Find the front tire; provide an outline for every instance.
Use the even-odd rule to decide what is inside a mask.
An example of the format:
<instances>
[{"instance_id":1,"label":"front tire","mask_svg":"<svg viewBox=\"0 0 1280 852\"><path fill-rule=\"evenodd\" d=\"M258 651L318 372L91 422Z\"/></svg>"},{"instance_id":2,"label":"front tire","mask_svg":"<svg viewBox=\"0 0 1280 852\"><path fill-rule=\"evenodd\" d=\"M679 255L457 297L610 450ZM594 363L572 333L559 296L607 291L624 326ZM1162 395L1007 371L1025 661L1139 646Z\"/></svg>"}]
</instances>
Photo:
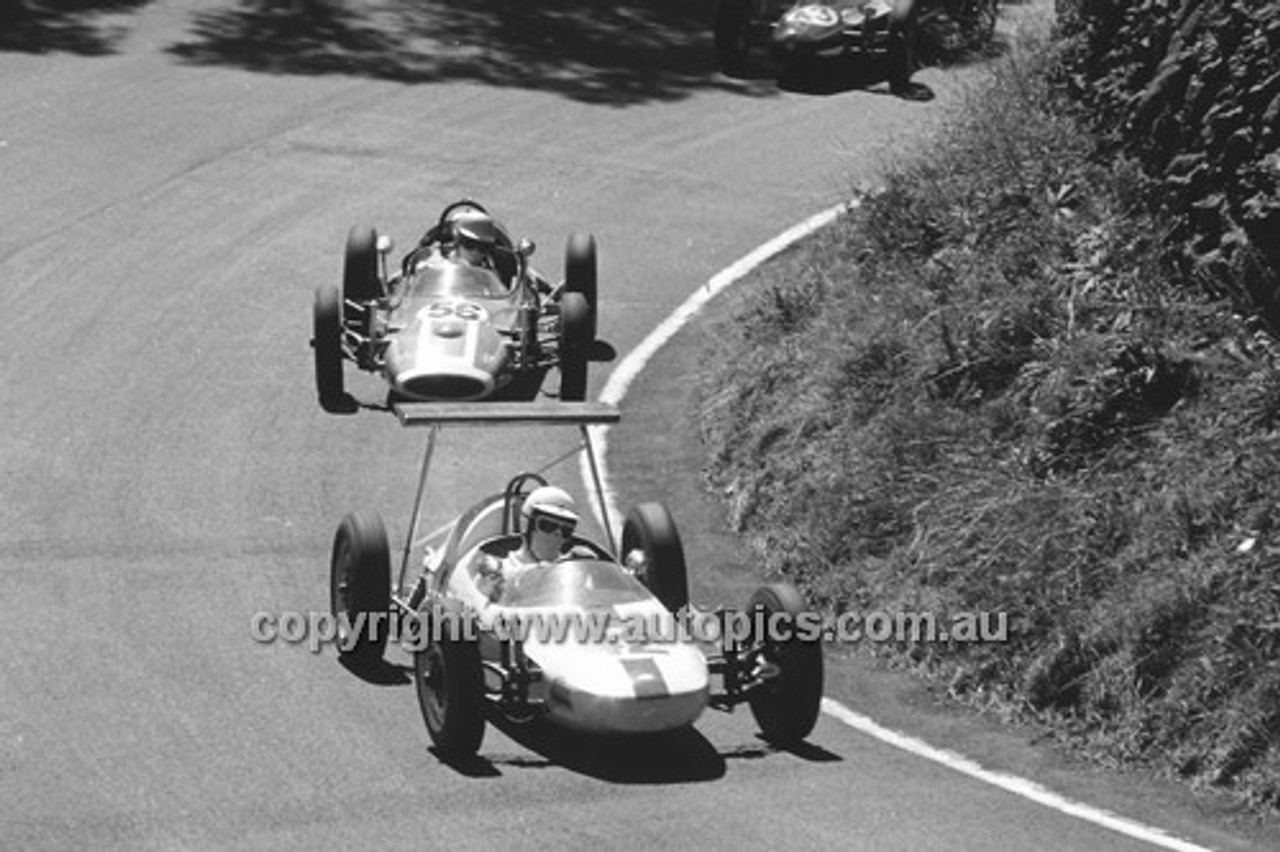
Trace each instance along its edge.
<instances>
[{"instance_id":1,"label":"front tire","mask_svg":"<svg viewBox=\"0 0 1280 852\"><path fill-rule=\"evenodd\" d=\"M752 9L750 0L721 0L718 6L714 26L714 39L718 62L722 72L730 76L742 75L748 69L751 44L750 35Z\"/></svg>"},{"instance_id":2,"label":"front tire","mask_svg":"<svg viewBox=\"0 0 1280 852\"><path fill-rule=\"evenodd\" d=\"M473 757L478 751L484 735L485 719L483 675L478 643L463 637L449 637L444 629L440 641L434 640L414 655L414 677L419 706L430 737L441 757L454 760Z\"/></svg>"},{"instance_id":3,"label":"front tire","mask_svg":"<svg viewBox=\"0 0 1280 852\"><path fill-rule=\"evenodd\" d=\"M339 626L339 651L342 656L361 664L370 664L382 659L389 632L391 569L389 541L382 520L376 513L352 513L345 516L335 535L331 559L331 611Z\"/></svg>"},{"instance_id":4,"label":"front tire","mask_svg":"<svg viewBox=\"0 0 1280 852\"><path fill-rule=\"evenodd\" d=\"M364 303L381 298L383 294L378 272L377 247L377 233L373 228L357 225L350 229L346 243L343 284L343 297L348 300Z\"/></svg>"},{"instance_id":5,"label":"front tire","mask_svg":"<svg viewBox=\"0 0 1280 852\"><path fill-rule=\"evenodd\" d=\"M918 14L913 0L906 0L897 7L889 22L889 39L887 52L888 76L891 91L901 95L910 94L912 90L911 78L916 70L916 53L918 38Z\"/></svg>"},{"instance_id":6,"label":"front tire","mask_svg":"<svg viewBox=\"0 0 1280 852\"><path fill-rule=\"evenodd\" d=\"M673 518L665 507L658 503L643 503L632 509L625 519L622 537L622 553L625 561L634 550L639 550L643 557L643 574L638 578L670 612L674 613L687 606L689 601L687 570L682 543Z\"/></svg>"},{"instance_id":7,"label":"front tire","mask_svg":"<svg viewBox=\"0 0 1280 852\"><path fill-rule=\"evenodd\" d=\"M804 638L794 635L798 617L805 609L802 597L794 586L784 583L764 585L750 597L747 608L752 624L762 623L768 625L775 623L774 614L782 614L776 621L794 631L788 639L769 635L753 637L761 647L761 661L774 672L753 689L749 697L751 711L765 739L777 745L787 746L800 742L813 730L819 714L824 678L822 647L816 638Z\"/></svg>"},{"instance_id":8,"label":"front tire","mask_svg":"<svg viewBox=\"0 0 1280 852\"><path fill-rule=\"evenodd\" d=\"M344 396L342 337L343 333L340 296L335 286L321 286L316 289L313 307L313 344L317 393L322 406L327 408Z\"/></svg>"}]
</instances>

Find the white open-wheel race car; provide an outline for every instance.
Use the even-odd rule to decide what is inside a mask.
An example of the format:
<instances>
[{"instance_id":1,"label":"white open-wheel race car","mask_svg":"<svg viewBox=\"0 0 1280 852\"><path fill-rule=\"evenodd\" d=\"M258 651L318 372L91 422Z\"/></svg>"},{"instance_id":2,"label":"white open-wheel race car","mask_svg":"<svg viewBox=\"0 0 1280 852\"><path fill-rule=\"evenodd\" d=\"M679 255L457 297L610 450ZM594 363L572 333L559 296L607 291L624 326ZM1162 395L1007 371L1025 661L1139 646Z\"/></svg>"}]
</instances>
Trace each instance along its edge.
<instances>
[{"instance_id":1,"label":"white open-wheel race car","mask_svg":"<svg viewBox=\"0 0 1280 852\"><path fill-rule=\"evenodd\" d=\"M331 607L339 625L397 624L399 644L414 655L413 676L422 715L438 756L464 760L478 753L488 719L517 724L539 720L565 730L597 735L629 735L673 731L691 726L708 707L726 710L747 702L765 739L782 747L804 740L817 722L823 684L821 637L794 630L805 608L798 590L785 583L764 584L752 595L745 610L697 610L690 605L684 550L673 518L660 503L639 504L628 515L615 542L589 428L618 421L618 410L603 403L396 404L401 424L429 428L414 508L397 577L393 578L391 549L385 526L376 513L347 514L334 537L331 561ZM507 424L573 425L581 432L575 447L540 470L519 474L432 532L420 535L429 468L437 433L444 427ZM518 546L525 529L520 507L534 489L546 488L545 472L557 463L584 457L603 534L601 542L575 531L557 558L527 570L495 595L489 580L494 561ZM341 648L351 666L382 664L389 632L363 629L342 637ZM588 626L593 632L562 630L557 635L511 629L537 621ZM692 614L723 627L713 639L682 627ZM652 632L636 637L630 630L644 624ZM730 615L742 617L734 630L726 625Z\"/></svg>"},{"instance_id":2,"label":"white open-wheel race car","mask_svg":"<svg viewBox=\"0 0 1280 852\"><path fill-rule=\"evenodd\" d=\"M461 200L445 207L438 220L394 270L387 267L393 241L367 226L353 226L346 242L342 286L318 286L314 297L312 342L318 398L325 410L351 410L344 380L344 361L387 379L389 400L531 400L536 398L551 367L560 373L558 396L563 400L582 400L586 396L588 368L597 327L597 249L593 235L575 232L566 243L563 280L555 285L528 264L535 245L527 238L516 243L477 201Z\"/></svg>"}]
</instances>

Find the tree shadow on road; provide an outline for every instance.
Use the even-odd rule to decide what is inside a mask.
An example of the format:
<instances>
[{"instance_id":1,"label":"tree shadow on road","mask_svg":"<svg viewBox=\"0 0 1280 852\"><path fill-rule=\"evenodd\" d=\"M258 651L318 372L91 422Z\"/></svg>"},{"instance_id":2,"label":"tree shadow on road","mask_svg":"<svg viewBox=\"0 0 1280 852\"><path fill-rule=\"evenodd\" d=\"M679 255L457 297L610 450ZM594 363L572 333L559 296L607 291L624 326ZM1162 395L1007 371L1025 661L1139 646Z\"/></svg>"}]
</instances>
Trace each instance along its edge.
<instances>
[{"instance_id":1,"label":"tree shadow on road","mask_svg":"<svg viewBox=\"0 0 1280 852\"><path fill-rule=\"evenodd\" d=\"M0 0L0 50L34 53L63 52L92 56L113 54L126 29L101 20L104 15L132 12L148 4L152 0Z\"/></svg>"},{"instance_id":2,"label":"tree shadow on road","mask_svg":"<svg viewBox=\"0 0 1280 852\"><path fill-rule=\"evenodd\" d=\"M238 6L199 13L192 28L194 39L173 45L169 51L188 64L223 65L279 74L346 74L411 83L461 81L555 92L583 102L617 105L680 99L702 89L753 90L717 74L710 34L711 0L623 0L605 5L594 0L545 0L535 4L496 0L475 0L466 4L449 4L435 0L386 0L377 4L358 4L336 0L239 0Z\"/></svg>"}]
</instances>

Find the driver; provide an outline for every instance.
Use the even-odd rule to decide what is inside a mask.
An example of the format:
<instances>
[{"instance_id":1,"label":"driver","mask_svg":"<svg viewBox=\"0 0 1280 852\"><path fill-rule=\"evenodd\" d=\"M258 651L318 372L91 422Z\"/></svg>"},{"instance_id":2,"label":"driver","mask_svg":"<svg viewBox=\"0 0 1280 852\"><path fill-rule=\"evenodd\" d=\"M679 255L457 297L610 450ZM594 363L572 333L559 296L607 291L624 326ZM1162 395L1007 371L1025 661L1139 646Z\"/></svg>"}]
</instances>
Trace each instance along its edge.
<instances>
[{"instance_id":1,"label":"driver","mask_svg":"<svg viewBox=\"0 0 1280 852\"><path fill-rule=\"evenodd\" d=\"M476 569L477 586L493 601L500 597L506 585L529 570L550 565L560 560L595 555L583 545L570 546L579 519L573 498L561 488L547 485L536 488L525 498L521 511L524 523L518 546L501 557L491 553L482 553Z\"/></svg>"},{"instance_id":2,"label":"driver","mask_svg":"<svg viewBox=\"0 0 1280 852\"><path fill-rule=\"evenodd\" d=\"M481 207L461 201L444 219L429 229L419 241L418 246L404 259L404 271L406 275L425 266L438 267L446 260L453 260L478 268L500 271L497 255L503 243L501 228Z\"/></svg>"},{"instance_id":3,"label":"driver","mask_svg":"<svg viewBox=\"0 0 1280 852\"><path fill-rule=\"evenodd\" d=\"M453 245L453 257L457 260L479 268L494 269L494 254L497 247L497 227L489 216L473 208L465 208L452 216L449 223Z\"/></svg>"}]
</instances>

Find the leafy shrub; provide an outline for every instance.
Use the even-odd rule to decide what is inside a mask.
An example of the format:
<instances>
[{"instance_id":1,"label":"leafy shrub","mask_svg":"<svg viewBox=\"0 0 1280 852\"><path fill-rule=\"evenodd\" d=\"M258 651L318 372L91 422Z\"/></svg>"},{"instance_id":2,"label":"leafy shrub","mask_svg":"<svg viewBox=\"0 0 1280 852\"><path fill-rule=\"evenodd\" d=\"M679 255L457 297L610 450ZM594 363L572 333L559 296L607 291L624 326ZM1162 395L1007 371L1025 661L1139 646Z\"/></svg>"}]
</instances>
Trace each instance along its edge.
<instances>
[{"instance_id":1,"label":"leafy shrub","mask_svg":"<svg viewBox=\"0 0 1280 852\"><path fill-rule=\"evenodd\" d=\"M1258 808L1280 800L1280 348L1181 262L1178 213L1162 201L1162 179L1096 132L1097 122L1065 90L1078 54L1044 46L1015 49L925 158L901 164L861 209L760 273L718 335L720 351L705 359L703 422L709 485L727 497L731 517L769 573L789 576L825 609L1005 613L1009 641L985 644L904 642L874 650L946 681L955 694L1033 717L1102 761L1151 762L1198 784L1230 787Z\"/></svg>"}]
</instances>

